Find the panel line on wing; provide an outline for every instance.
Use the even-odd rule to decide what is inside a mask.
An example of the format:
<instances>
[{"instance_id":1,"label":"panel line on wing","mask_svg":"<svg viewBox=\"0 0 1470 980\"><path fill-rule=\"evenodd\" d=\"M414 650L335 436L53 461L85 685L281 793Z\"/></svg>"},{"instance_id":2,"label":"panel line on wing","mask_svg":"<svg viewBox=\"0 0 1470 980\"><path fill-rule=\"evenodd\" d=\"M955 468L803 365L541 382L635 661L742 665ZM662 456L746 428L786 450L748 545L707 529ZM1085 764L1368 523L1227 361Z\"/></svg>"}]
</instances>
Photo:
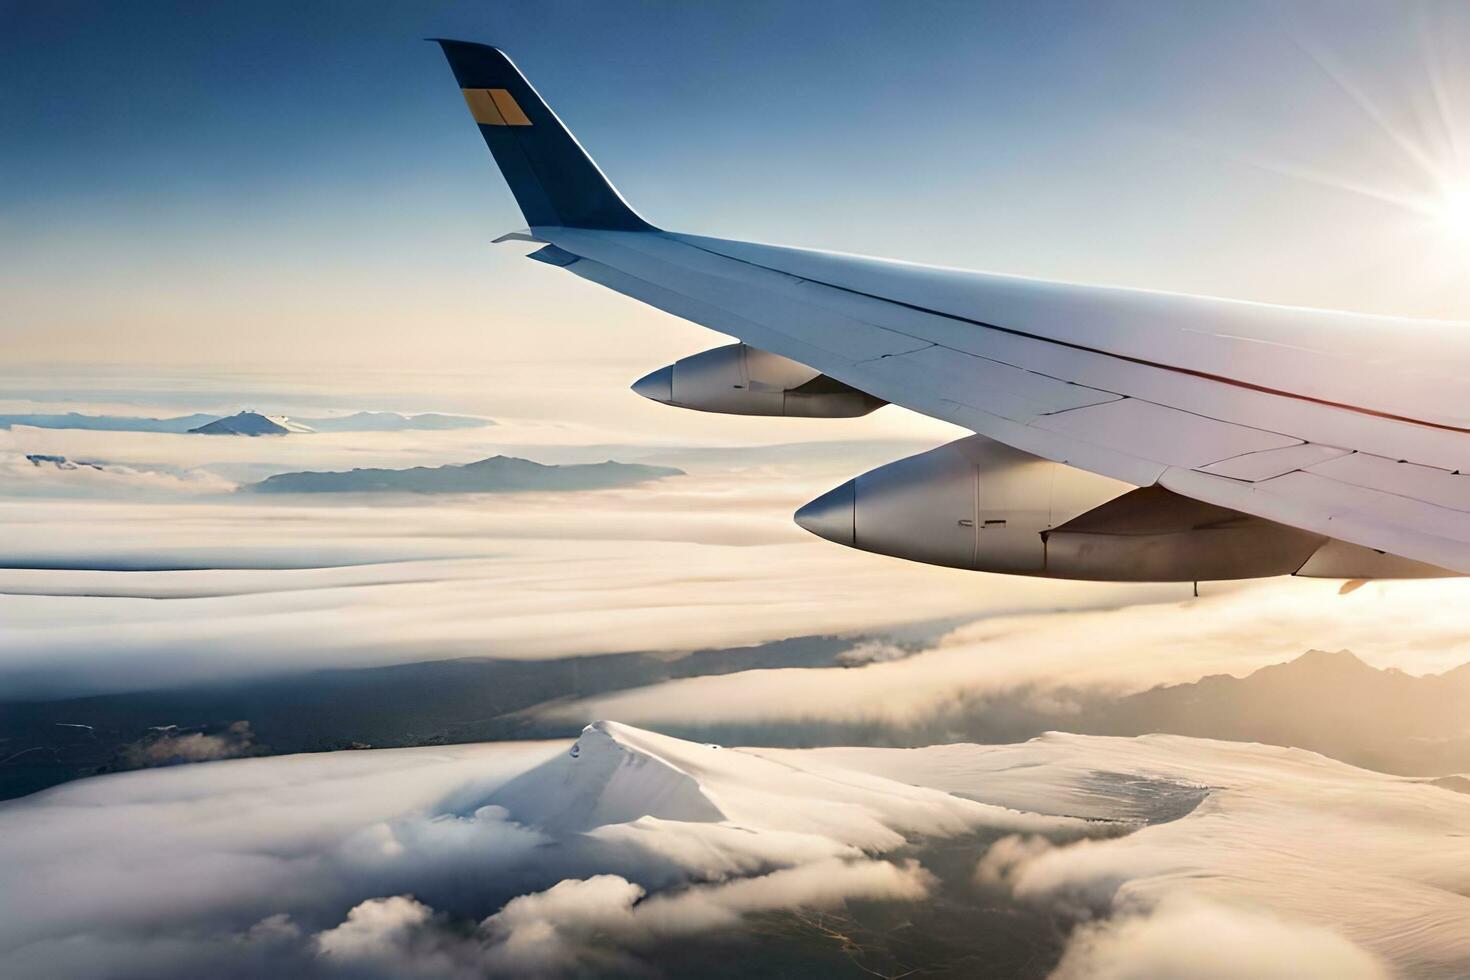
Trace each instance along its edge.
<instances>
[{"instance_id":1,"label":"panel line on wing","mask_svg":"<svg viewBox=\"0 0 1470 980\"><path fill-rule=\"evenodd\" d=\"M1470 428L1425 420L1319 397L1302 394L1196 369L1188 368L1106 350L958 315L820 280L807 280L836 289L925 313L970 324L978 327L1115 359L1273 395L1313 403L1375 417L1451 432L1470 434ZM792 274L747 259L715 251L685 239L679 240L690 247L757 268L786 275Z\"/></svg>"}]
</instances>

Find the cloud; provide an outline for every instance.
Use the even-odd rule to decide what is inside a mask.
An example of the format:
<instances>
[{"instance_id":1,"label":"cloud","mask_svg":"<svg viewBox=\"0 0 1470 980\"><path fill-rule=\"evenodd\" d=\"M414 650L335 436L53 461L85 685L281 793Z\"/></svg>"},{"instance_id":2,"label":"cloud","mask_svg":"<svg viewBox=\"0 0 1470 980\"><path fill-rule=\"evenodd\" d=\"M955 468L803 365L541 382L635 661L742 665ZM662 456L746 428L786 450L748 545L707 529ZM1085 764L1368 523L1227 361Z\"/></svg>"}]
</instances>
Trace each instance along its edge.
<instances>
[{"instance_id":1,"label":"cloud","mask_svg":"<svg viewBox=\"0 0 1470 980\"><path fill-rule=\"evenodd\" d=\"M897 659L879 648L861 653L866 661L846 670L783 668L689 678L555 706L549 716L577 720L616 716L634 723L691 726L821 723L942 726L946 712L973 710L973 699L1022 691L1040 705L1066 708L1050 689L1089 687L1117 695L1216 673L1243 673L1299 655L1304 649L1348 647L1370 663L1417 671L1441 671L1470 659L1470 641L1455 610L1465 585L1459 580L1375 583L1348 596L1338 595L1336 582L1284 580L1256 583L1181 602L1155 602L1105 609L990 616L956 628L927 649Z\"/></svg>"},{"instance_id":2,"label":"cloud","mask_svg":"<svg viewBox=\"0 0 1470 980\"><path fill-rule=\"evenodd\" d=\"M899 864L868 859L824 861L731 882L691 886L672 893L650 896L644 887L617 875L603 874L583 879L565 879L545 890L515 897L468 934L444 921L429 907L407 895L368 900L353 908L342 923L316 935L311 942L320 957L395 976L513 975L538 976L593 972L634 963L628 952L703 932L735 930L744 916L777 910L834 908L851 900L911 902L928 898L934 877L912 861Z\"/></svg>"},{"instance_id":3,"label":"cloud","mask_svg":"<svg viewBox=\"0 0 1470 980\"><path fill-rule=\"evenodd\" d=\"M1407 974L1452 975L1470 961L1470 942L1462 931L1467 797L1422 783L1366 772L1303 752L1173 737L1126 739L1056 735L1013 746L944 745L923 749L721 750L608 723L586 731L574 756L566 742L509 743L282 757L146 770L82 781L0 807L0 891L27 895L0 919L0 972L9 977L247 975L401 977L637 970L752 940L751 924L801 910L844 910L836 920L844 930L864 903L904 908L910 922L950 914L973 868L979 909L1018 902L986 927L1037 930L1017 938L1040 970L1055 955L1062 977L1184 977L1217 963L1222 975L1275 975L1265 968L1286 961L1302 976L1375 977L1379 960ZM670 791L687 777L714 813ZM564 831L552 830L546 816L572 808L582 815ZM1196 805L1181 814L1171 793L1189 785ZM1077 925L1064 956L1056 925ZM782 931L760 930L761 943L783 943ZM961 876L937 879L958 857Z\"/></svg>"},{"instance_id":4,"label":"cloud","mask_svg":"<svg viewBox=\"0 0 1470 980\"><path fill-rule=\"evenodd\" d=\"M1080 927L1069 942L1064 958L1052 975L1052 980L1233 980L1244 976L1260 980L1388 980L1391 974L1381 960L1331 930L1286 921L1265 913L1188 900L1168 903L1148 914L1138 914Z\"/></svg>"},{"instance_id":5,"label":"cloud","mask_svg":"<svg viewBox=\"0 0 1470 980\"><path fill-rule=\"evenodd\" d=\"M211 761L248 755L256 748L250 722L242 720L231 724L224 731L216 733L191 732L180 733L171 729L162 730L122 748L123 759L129 767L144 767L181 763Z\"/></svg>"},{"instance_id":6,"label":"cloud","mask_svg":"<svg viewBox=\"0 0 1470 980\"><path fill-rule=\"evenodd\" d=\"M1116 603L1121 596L1159 598L1180 589L996 579L865 555L818 541L789 522L791 509L823 488L796 466L796 476L725 472L690 476L683 488L641 488L593 493L468 497L392 505L222 499L144 503L104 501L0 501L0 614L26 632L0 631L0 687L24 696L58 696L317 668L489 655L523 659L641 651L680 651L751 644L815 633L851 633L946 617Z\"/></svg>"},{"instance_id":7,"label":"cloud","mask_svg":"<svg viewBox=\"0 0 1470 980\"><path fill-rule=\"evenodd\" d=\"M717 885L698 886L644 900L644 889L618 876L604 875L584 880L564 880L545 892L518 897L482 924L486 964L496 970L536 974L558 972L610 960L616 951L607 949L609 940L634 947L702 931L733 928L744 915L777 909L830 908L854 900L911 902L927 898L934 878L914 862L827 860Z\"/></svg>"},{"instance_id":8,"label":"cloud","mask_svg":"<svg viewBox=\"0 0 1470 980\"><path fill-rule=\"evenodd\" d=\"M878 663L904 659L912 653L895 644L877 640L869 640L860 643L838 654L834 660L845 666L854 666L871 663Z\"/></svg>"},{"instance_id":9,"label":"cloud","mask_svg":"<svg viewBox=\"0 0 1470 980\"><path fill-rule=\"evenodd\" d=\"M454 944L433 925L433 910L409 896L392 896L364 901L351 909L343 922L314 936L310 943L316 954L330 963L351 968L364 968L390 976L411 977L452 977L466 973L462 965L456 962Z\"/></svg>"},{"instance_id":10,"label":"cloud","mask_svg":"<svg viewBox=\"0 0 1470 980\"><path fill-rule=\"evenodd\" d=\"M28 902L0 921L0 972L8 976L124 976L218 971L231 962L263 963L262 972L396 976L475 976L513 964L555 972L554 947L579 964L607 964L676 938L710 930L727 934L749 915L796 907L833 908L853 899L912 903L928 892L931 876L910 859L882 856L921 836L956 837L994 826L1002 831L1071 827L1076 821L1034 817L854 773L842 778L608 724L585 733L575 757L566 743L513 743L282 757L138 771L71 784L0 808L0 887L7 892L31 880ZM693 794L719 799L727 817L667 790L694 772ZM550 815L581 808L577 826L557 831Z\"/></svg>"},{"instance_id":11,"label":"cloud","mask_svg":"<svg viewBox=\"0 0 1470 980\"><path fill-rule=\"evenodd\" d=\"M170 497L227 493L236 489L236 483L210 472L88 461L79 462L64 456L46 453L26 454L0 451L0 496L21 498L129 498Z\"/></svg>"},{"instance_id":12,"label":"cloud","mask_svg":"<svg viewBox=\"0 0 1470 980\"><path fill-rule=\"evenodd\" d=\"M354 907L343 923L316 936L314 942L323 955L348 959L375 957L401 943L408 934L427 923L432 915L432 910L408 896L396 896L366 901Z\"/></svg>"},{"instance_id":13,"label":"cloud","mask_svg":"<svg viewBox=\"0 0 1470 980\"><path fill-rule=\"evenodd\" d=\"M977 866L974 877L981 885L1012 887L1015 882L1015 875L1027 862L1052 849L1052 843L1040 835L1019 835L1013 834L1001 838L989 847Z\"/></svg>"},{"instance_id":14,"label":"cloud","mask_svg":"<svg viewBox=\"0 0 1470 980\"><path fill-rule=\"evenodd\" d=\"M571 968L591 958L585 948L597 932L624 934L632 930L633 906L646 894L643 888L615 875L601 875L581 880L563 880L548 890L514 898L499 912L485 920L481 928L488 946L485 952L487 964L509 971L538 973Z\"/></svg>"},{"instance_id":15,"label":"cloud","mask_svg":"<svg viewBox=\"0 0 1470 980\"><path fill-rule=\"evenodd\" d=\"M568 420L566 389L536 393L534 409L418 403L366 407L455 410L494 415L502 424L492 429L405 433L336 433L269 440L17 427L0 433L0 460L21 461L32 484L38 475L95 484L125 470L175 488L164 493L116 482L79 501L44 480L33 497L0 496L0 622L26 624L24 637L0 630L0 687L23 697L51 697L315 668L487 655L521 658L726 647L821 633L849 633L961 615L1099 606L1182 594L1184 589L993 578L862 554L818 541L791 523L791 512L844 478L943 439L949 428L887 413L845 424L802 426L803 443L766 445L771 423L734 419L719 434L708 431L709 421L646 405L648 426L607 428L593 410ZM192 493L206 484L226 486L279 472L461 463L500 451L553 463L616 460L677 465L690 475L664 484L582 494L467 495L426 501L260 499L249 495ZM24 460L31 453L104 461L105 471L47 473ZM204 408L180 394L172 411ZM254 379L279 394L284 379ZM313 398L332 396L309 378Z\"/></svg>"},{"instance_id":16,"label":"cloud","mask_svg":"<svg viewBox=\"0 0 1470 980\"><path fill-rule=\"evenodd\" d=\"M997 840L976 864L975 880L1075 923L1107 918L1109 923L1077 932L1061 977L1192 977L1188 964L1221 961L1220 976L1382 976L1379 958L1408 975L1454 975L1470 963L1470 939L1460 927L1470 889L1470 855L1463 834L1470 801L1418 781L1368 772L1302 750L1166 736L1125 739L1054 734L1018 745L937 747L917 750L822 750L836 761L1012 806L1121 820L1131 833L1068 842L1016 834ZM1182 815L1171 795L1192 783L1202 791ZM1292 967L1255 968L1275 961Z\"/></svg>"}]
</instances>

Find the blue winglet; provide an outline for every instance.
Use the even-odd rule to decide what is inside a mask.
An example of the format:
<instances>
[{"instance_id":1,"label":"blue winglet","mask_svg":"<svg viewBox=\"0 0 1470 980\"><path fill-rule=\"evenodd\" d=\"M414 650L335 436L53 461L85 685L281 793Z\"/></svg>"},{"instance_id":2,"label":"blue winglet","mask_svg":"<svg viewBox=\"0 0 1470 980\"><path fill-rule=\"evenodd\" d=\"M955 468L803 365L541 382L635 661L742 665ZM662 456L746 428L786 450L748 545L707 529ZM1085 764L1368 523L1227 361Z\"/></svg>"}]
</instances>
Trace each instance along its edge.
<instances>
[{"instance_id":1,"label":"blue winglet","mask_svg":"<svg viewBox=\"0 0 1470 980\"><path fill-rule=\"evenodd\" d=\"M442 47L472 115L529 225L643 231L653 227L632 210L573 136L505 54L492 46L454 40L432 39Z\"/></svg>"}]
</instances>

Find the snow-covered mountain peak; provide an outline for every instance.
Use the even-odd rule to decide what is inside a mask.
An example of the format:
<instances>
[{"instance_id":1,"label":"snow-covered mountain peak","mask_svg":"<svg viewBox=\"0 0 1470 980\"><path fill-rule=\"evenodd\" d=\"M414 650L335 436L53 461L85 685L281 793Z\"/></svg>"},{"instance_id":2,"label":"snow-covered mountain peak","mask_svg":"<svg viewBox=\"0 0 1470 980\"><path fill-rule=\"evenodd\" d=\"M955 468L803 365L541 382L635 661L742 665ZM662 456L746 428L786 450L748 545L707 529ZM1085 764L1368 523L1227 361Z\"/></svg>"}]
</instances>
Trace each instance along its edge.
<instances>
[{"instance_id":1,"label":"snow-covered mountain peak","mask_svg":"<svg viewBox=\"0 0 1470 980\"><path fill-rule=\"evenodd\" d=\"M626 823L645 817L688 822L719 822L727 817L696 779L672 760L658 754L659 741L674 746L691 745L611 722L599 722L587 726L569 751L511 781L494 794L494 802L506 807L516 818L553 834L576 833L611 824Z\"/></svg>"},{"instance_id":2,"label":"snow-covered mountain peak","mask_svg":"<svg viewBox=\"0 0 1470 980\"><path fill-rule=\"evenodd\" d=\"M954 836L987 827L1012 831L1074 833L1082 827L1081 821L1024 814L892 780L848 771L828 773L819 759L793 766L774 752L733 749L687 741L614 722L602 721L588 725L567 752L510 781L470 808L490 803L505 807L514 819L556 836L627 824L646 818L689 824L720 823L752 830L826 838L864 852L881 853L902 845L908 836Z\"/></svg>"},{"instance_id":3,"label":"snow-covered mountain peak","mask_svg":"<svg viewBox=\"0 0 1470 980\"><path fill-rule=\"evenodd\" d=\"M246 410L187 431L199 434L222 434L251 436L274 435L284 435L290 433L310 433L312 429L283 416L267 416L260 413Z\"/></svg>"}]
</instances>

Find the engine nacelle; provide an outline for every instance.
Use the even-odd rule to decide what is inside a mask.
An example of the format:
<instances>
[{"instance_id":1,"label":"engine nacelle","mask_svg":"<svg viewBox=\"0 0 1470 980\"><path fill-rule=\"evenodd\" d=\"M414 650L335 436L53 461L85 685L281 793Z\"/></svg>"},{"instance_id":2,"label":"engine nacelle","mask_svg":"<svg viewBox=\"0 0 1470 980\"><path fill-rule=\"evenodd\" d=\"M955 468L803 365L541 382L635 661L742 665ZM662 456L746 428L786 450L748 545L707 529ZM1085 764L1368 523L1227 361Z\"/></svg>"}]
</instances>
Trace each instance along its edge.
<instances>
[{"instance_id":1,"label":"engine nacelle","mask_svg":"<svg viewBox=\"0 0 1470 980\"><path fill-rule=\"evenodd\" d=\"M700 411L737 415L821 418L860 417L887 403L789 359L738 343L683 358L640 379L631 387L634 392L657 402Z\"/></svg>"},{"instance_id":2,"label":"engine nacelle","mask_svg":"<svg viewBox=\"0 0 1470 980\"><path fill-rule=\"evenodd\" d=\"M1102 581L1195 581L1250 578L1294 573L1324 544L1324 537L1183 497L1157 487L1139 488L1040 458L976 435L872 470L812 501L797 512L796 523L823 538L863 550L936 565L1013 574Z\"/></svg>"}]
</instances>

